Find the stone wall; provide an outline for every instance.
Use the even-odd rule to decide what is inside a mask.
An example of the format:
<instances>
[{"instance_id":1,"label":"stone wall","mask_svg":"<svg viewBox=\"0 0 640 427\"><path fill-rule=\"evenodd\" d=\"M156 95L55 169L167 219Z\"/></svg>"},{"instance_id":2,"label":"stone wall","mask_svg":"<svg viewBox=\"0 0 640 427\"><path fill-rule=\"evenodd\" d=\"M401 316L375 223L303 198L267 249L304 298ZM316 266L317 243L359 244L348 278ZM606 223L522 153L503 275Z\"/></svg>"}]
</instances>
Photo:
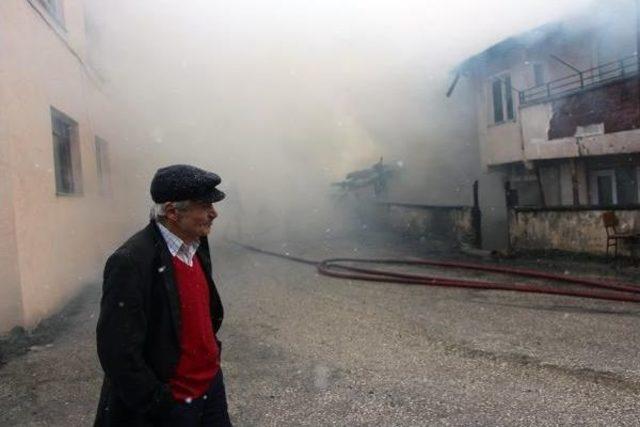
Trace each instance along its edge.
<instances>
[{"instance_id":1,"label":"stone wall","mask_svg":"<svg viewBox=\"0 0 640 427\"><path fill-rule=\"evenodd\" d=\"M473 208L462 206L437 206L404 204L386 203L378 205L376 210L378 217L378 223L408 237L421 238L437 238L452 241L458 244L463 243L474 244L476 235L473 223Z\"/></svg>"},{"instance_id":2,"label":"stone wall","mask_svg":"<svg viewBox=\"0 0 640 427\"><path fill-rule=\"evenodd\" d=\"M603 209L582 207L584 208L549 208L545 209L529 208L519 208L511 209L509 213L509 230L510 242L513 250L518 251L560 250L562 251L600 255L606 254L606 233L602 220L602 214L608 210ZM636 208L623 208L614 210L620 224L619 231L636 231L640 233L640 205ZM619 247L620 254L628 256L632 254L632 249L636 257L640 250L639 242L633 245L620 242Z\"/></svg>"}]
</instances>

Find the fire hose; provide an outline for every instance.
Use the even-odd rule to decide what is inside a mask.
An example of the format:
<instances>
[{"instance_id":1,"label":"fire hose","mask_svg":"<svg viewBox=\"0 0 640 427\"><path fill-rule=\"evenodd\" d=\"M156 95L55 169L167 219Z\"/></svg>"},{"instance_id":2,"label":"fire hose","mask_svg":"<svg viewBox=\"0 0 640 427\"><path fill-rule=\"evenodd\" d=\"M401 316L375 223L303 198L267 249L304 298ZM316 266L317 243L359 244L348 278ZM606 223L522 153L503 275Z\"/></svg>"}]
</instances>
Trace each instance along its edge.
<instances>
[{"instance_id":1,"label":"fire hose","mask_svg":"<svg viewBox=\"0 0 640 427\"><path fill-rule=\"evenodd\" d=\"M605 300L640 303L640 286L633 284L597 278L587 278L546 272L538 270L464 262L423 259L375 259L353 258L334 258L317 261L262 249L233 241L231 242L247 250L304 264L315 266L319 274L331 277L343 279L416 285L497 290L556 295ZM562 289L526 283L509 283L481 280L474 280L395 272L371 268L356 267L352 264L367 264L450 268L467 270L545 280L580 286L588 289Z\"/></svg>"}]
</instances>

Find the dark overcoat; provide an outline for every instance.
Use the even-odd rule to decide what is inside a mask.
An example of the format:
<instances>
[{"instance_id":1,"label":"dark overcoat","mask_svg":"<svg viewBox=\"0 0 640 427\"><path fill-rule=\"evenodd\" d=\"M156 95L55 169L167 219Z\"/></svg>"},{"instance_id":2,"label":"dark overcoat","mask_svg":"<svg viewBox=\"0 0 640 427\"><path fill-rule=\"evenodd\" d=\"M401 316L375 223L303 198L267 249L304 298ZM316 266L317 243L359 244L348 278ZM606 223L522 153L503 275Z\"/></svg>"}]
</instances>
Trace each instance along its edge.
<instances>
[{"instance_id":1,"label":"dark overcoat","mask_svg":"<svg viewBox=\"0 0 640 427\"><path fill-rule=\"evenodd\" d=\"M95 426L154 426L175 404L168 383L174 372L180 356L179 338L181 317L179 296L177 290L171 254L155 222L151 221L148 226L134 235L113 253L106 262L103 281L103 292L97 329L97 348L99 359L105 374L95 421ZM207 239L202 237L197 253L209 284L211 319L215 333L219 330L223 317L223 309L218 292L213 281L210 254Z\"/></svg>"}]
</instances>

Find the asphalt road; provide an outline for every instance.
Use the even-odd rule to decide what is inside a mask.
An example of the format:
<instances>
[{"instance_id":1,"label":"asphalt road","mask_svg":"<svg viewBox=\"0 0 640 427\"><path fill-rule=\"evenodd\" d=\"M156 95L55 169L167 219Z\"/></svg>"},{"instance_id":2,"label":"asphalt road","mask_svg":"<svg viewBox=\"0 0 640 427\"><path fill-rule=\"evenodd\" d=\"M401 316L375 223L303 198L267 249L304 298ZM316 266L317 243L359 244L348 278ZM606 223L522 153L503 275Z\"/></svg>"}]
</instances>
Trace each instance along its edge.
<instances>
[{"instance_id":1,"label":"asphalt road","mask_svg":"<svg viewBox=\"0 0 640 427\"><path fill-rule=\"evenodd\" d=\"M352 282L318 276L311 267L253 253L225 244L217 244L213 263L227 315L221 333L224 369L232 419L237 426L325 426L540 425L640 425L640 305L494 291L465 290ZM67 314L67 325L47 342L0 367L0 425L90 425L94 414L101 376L94 349L94 333L99 289L92 287ZM264 247L318 259L330 256L453 256L447 250L386 240L379 234L366 240L340 239L260 242ZM541 267L583 274L611 274L609 267L561 260Z\"/></svg>"}]
</instances>

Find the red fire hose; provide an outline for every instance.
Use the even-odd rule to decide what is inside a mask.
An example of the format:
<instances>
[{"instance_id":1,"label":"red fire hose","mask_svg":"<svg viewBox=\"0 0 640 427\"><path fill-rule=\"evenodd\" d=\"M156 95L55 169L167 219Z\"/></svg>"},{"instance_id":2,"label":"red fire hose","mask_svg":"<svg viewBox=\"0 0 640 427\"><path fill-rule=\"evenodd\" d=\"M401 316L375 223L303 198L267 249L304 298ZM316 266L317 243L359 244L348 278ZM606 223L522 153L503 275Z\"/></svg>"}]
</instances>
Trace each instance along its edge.
<instances>
[{"instance_id":1,"label":"red fire hose","mask_svg":"<svg viewBox=\"0 0 640 427\"><path fill-rule=\"evenodd\" d=\"M236 242L232 242L248 250L297 262L316 266L319 273L327 276L345 279L395 283L401 284L500 290L568 296L606 300L640 303L640 286L632 284L601 279L584 278L560 274L556 274L534 270L473 263L448 261L395 259L372 259L338 258L317 261L269 251ZM588 289L561 289L540 285L517 283L505 283L490 281L458 279L434 276L394 272L369 268L356 267L351 264L365 264L419 266L431 266L479 271L546 280L581 286Z\"/></svg>"}]
</instances>

